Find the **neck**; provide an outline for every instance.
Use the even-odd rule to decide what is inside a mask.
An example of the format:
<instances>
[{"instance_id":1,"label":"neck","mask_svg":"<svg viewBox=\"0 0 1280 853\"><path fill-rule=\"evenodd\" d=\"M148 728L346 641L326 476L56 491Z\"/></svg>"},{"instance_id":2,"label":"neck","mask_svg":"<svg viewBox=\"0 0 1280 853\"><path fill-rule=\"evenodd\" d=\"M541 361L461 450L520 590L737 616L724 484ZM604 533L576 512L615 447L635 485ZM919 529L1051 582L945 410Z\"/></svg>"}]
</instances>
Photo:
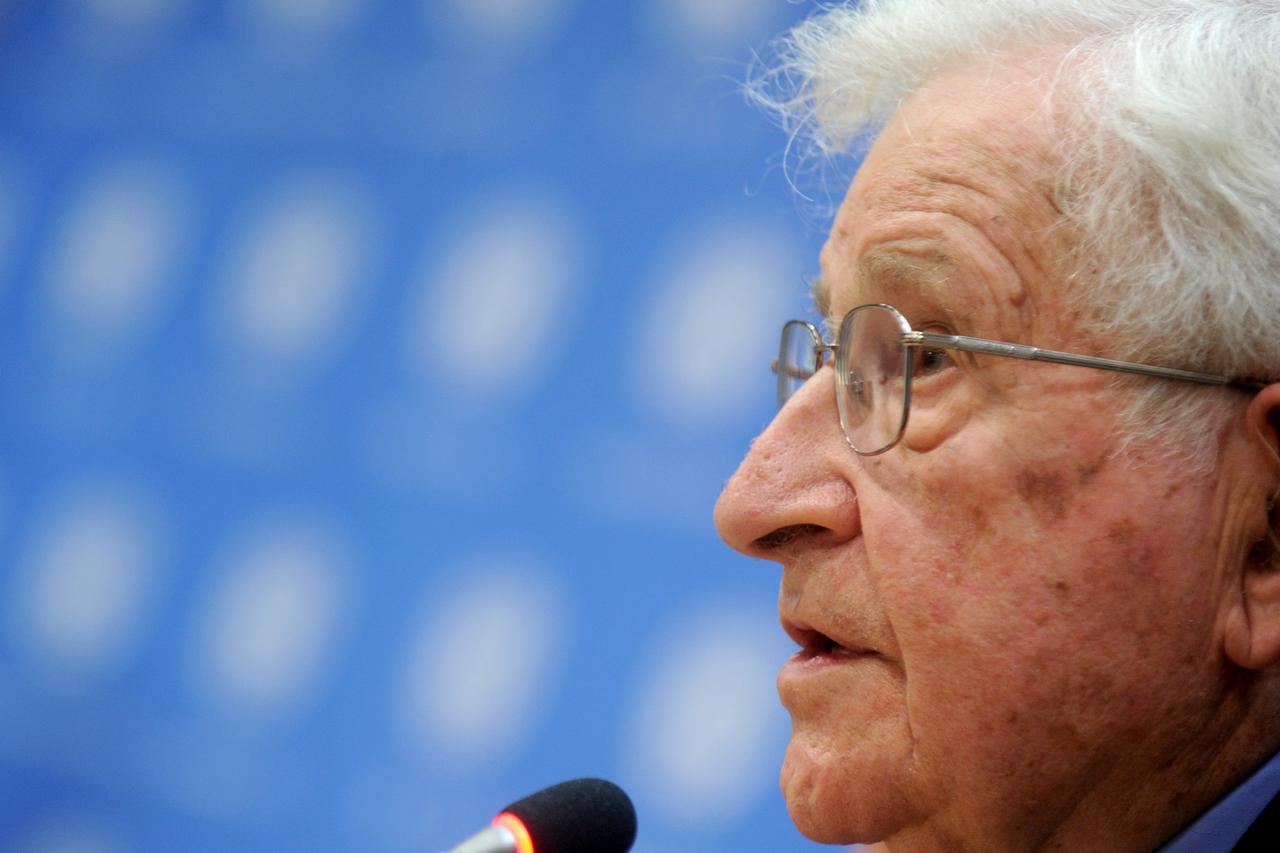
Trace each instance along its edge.
<instances>
[{"instance_id":1,"label":"neck","mask_svg":"<svg viewBox=\"0 0 1280 853\"><path fill-rule=\"evenodd\" d=\"M1280 736L1277 729L1277 678L1273 675L1235 670L1227 679L1218 702L1211 707L1198 727L1154 729L1145 748L1136 750L1132 761L1120 762L1037 847L1044 850L1107 849L1117 851L1149 851L1157 848L1221 799L1280 748Z\"/></svg>"},{"instance_id":2,"label":"neck","mask_svg":"<svg viewBox=\"0 0 1280 853\"><path fill-rule=\"evenodd\" d=\"M1171 715L1128 749L1116 748L1099 757L1085 785L1071 789L1068 802L1054 797L1068 786L1050 791L1042 801L1030 803L1023 814L1002 815L1002 824L984 820L980 833L950 832L925 824L913 826L887 841L892 853L923 851L1056 851L1097 850L1147 852L1159 847L1233 789L1280 748L1280 677L1234 669L1202 704L1201 715Z\"/></svg>"}]
</instances>

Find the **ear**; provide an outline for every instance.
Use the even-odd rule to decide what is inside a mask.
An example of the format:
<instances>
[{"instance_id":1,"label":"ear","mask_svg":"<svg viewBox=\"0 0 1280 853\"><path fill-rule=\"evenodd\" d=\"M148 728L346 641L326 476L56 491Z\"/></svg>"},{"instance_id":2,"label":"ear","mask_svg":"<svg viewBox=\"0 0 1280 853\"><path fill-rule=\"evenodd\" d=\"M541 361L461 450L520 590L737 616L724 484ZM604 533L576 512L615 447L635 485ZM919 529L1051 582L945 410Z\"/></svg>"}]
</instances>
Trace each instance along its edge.
<instances>
[{"instance_id":1,"label":"ear","mask_svg":"<svg viewBox=\"0 0 1280 853\"><path fill-rule=\"evenodd\" d=\"M1280 520L1277 496L1280 491L1280 383L1274 383L1257 393L1246 411L1246 429L1253 439L1255 464L1264 494L1256 499L1260 506L1247 508L1250 514L1264 515L1265 529L1259 524L1258 546L1244 554L1238 589L1239 600L1233 603L1227 617L1224 636L1224 650L1232 661L1246 669L1261 670L1280 661Z\"/></svg>"}]
</instances>

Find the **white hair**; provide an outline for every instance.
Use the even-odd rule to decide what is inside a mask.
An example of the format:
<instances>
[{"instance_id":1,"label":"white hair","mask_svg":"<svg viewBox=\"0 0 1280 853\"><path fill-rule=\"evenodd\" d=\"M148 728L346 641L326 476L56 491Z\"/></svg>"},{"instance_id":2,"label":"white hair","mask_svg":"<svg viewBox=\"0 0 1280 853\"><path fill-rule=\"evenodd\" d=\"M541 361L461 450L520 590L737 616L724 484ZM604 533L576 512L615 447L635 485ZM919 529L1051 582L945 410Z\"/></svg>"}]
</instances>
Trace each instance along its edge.
<instances>
[{"instance_id":1,"label":"white hair","mask_svg":"<svg viewBox=\"0 0 1280 853\"><path fill-rule=\"evenodd\" d=\"M793 138L824 158L849 152L868 131L875 131L908 94L942 70L1008 54L1062 57L1051 99L1059 127L1060 172L1055 179L1055 200L1077 241L1069 275L1085 305L1085 330L1116 347L1106 355L1245 378L1280 379L1280 0L866 0L858 5L831 8L796 27L780 44L774 60L748 86L757 101L778 112ZM1137 395L1126 423L1138 438L1180 432L1184 451L1206 463L1217 430L1205 428L1205 418L1226 409L1224 393L1174 382L1153 382Z\"/></svg>"}]
</instances>

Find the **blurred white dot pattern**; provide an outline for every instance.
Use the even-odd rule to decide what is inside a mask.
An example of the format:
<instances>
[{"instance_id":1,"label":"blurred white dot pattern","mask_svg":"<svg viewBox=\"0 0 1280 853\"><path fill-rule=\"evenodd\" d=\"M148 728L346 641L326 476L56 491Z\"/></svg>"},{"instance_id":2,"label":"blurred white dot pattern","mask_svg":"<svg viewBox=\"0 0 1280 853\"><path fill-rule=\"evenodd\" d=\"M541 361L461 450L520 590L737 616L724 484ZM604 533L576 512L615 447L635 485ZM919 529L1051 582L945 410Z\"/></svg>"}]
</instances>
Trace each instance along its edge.
<instances>
[{"instance_id":1,"label":"blurred white dot pattern","mask_svg":"<svg viewBox=\"0 0 1280 853\"><path fill-rule=\"evenodd\" d=\"M350 597L351 547L338 530L315 519L280 517L257 522L256 529L232 546L217 567L218 583L199 624L191 676L198 689L232 710L265 719L299 709L311 697L334 643L334 636Z\"/></svg>"},{"instance_id":2,"label":"blurred white dot pattern","mask_svg":"<svg viewBox=\"0 0 1280 853\"><path fill-rule=\"evenodd\" d=\"M171 18L180 7L186 6L188 0L80 0L79 5L83 7L82 14L92 20L111 25L118 32L120 28L141 30L155 26Z\"/></svg>"},{"instance_id":3,"label":"blurred white dot pattern","mask_svg":"<svg viewBox=\"0 0 1280 853\"><path fill-rule=\"evenodd\" d=\"M543 46L553 33L566 12L566 0L442 0L424 0L430 19L436 19L443 6L446 10L448 21L455 33L467 42L494 52L528 51Z\"/></svg>"},{"instance_id":4,"label":"blurred white dot pattern","mask_svg":"<svg viewBox=\"0 0 1280 853\"><path fill-rule=\"evenodd\" d=\"M400 704L401 725L410 742L419 748L437 770L446 765L457 770L479 766L518 751L554 689L554 667L563 652L565 605L561 591L530 560L517 558L480 558L458 567L459 584L426 603L424 619L412 640Z\"/></svg>"},{"instance_id":5,"label":"blurred white dot pattern","mask_svg":"<svg viewBox=\"0 0 1280 853\"><path fill-rule=\"evenodd\" d=\"M96 60L113 59L136 54L139 50L151 45L174 31L173 24L191 10L191 0L72 0L66 3L47 4L60 18L61 34L84 54Z\"/></svg>"},{"instance_id":6,"label":"blurred white dot pattern","mask_svg":"<svg viewBox=\"0 0 1280 853\"><path fill-rule=\"evenodd\" d=\"M17 235L25 211L24 207L28 190L25 179L14 162L0 152L0 295L10 286L10 272Z\"/></svg>"},{"instance_id":7,"label":"blurred white dot pattern","mask_svg":"<svg viewBox=\"0 0 1280 853\"><path fill-rule=\"evenodd\" d=\"M483 202L453 230L454 238L439 258L433 250L425 262L419 301L410 309L406 343L409 366L414 373L434 378L458 396L480 399L497 395L514 400L546 381L577 316L575 297L583 263L579 224L562 205L548 196L518 196Z\"/></svg>"},{"instance_id":8,"label":"blurred white dot pattern","mask_svg":"<svg viewBox=\"0 0 1280 853\"><path fill-rule=\"evenodd\" d=\"M13 508L13 495L10 481L4 468L0 466L0 545L7 544L10 534L10 521Z\"/></svg>"},{"instance_id":9,"label":"blurred white dot pattern","mask_svg":"<svg viewBox=\"0 0 1280 853\"><path fill-rule=\"evenodd\" d=\"M773 789L787 724L772 687L783 640L770 613L774 585L736 574L707 519L716 492L773 404L769 368L781 322L804 302L809 256L786 176L771 166L785 142L736 92L752 46L813 10L784 0L216 0L0 0L0 47L13 73L0 94L0 666L0 792L0 849L76 852L269 849L440 850L510 798L573 775L615 778L635 791L650 852L806 849Z\"/></svg>"},{"instance_id":10,"label":"blurred white dot pattern","mask_svg":"<svg viewBox=\"0 0 1280 853\"><path fill-rule=\"evenodd\" d=\"M45 819L42 825L26 833L20 844L12 849L25 851L29 853L130 853L134 848L126 845L113 831L96 826L92 820L65 819Z\"/></svg>"},{"instance_id":11,"label":"blurred white dot pattern","mask_svg":"<svg viewBox=\"0 0 1280 853\"><path fill-rule=\"evenodd\" d=\"M19 609L14 623L21 633L19 640L45 665L75 675L95 673L119 665L132 652L139 638L158 583L164 536L156 502L135 487L115 484L84 484L61 494L35 523L19 575L19 588L11 603Z\"/></svg>"},{"instance_id":12,"label":"blurred white dot pattern","mask_svg":"<svg viewBox=\"0 0 1280 853\"><path fill-rule=\"evenodd\" d=\"M733 56L740 56L743 50L761 37L771 34L778 16L778 3L774 0L651 0L651 13L662 41L679 45L720 48Z\"/></svg>"},{"instance_id":13,"label":"blurred white dot pattern","mask_svg":"<svg viewBox=\"0 0 1280 853\"><path fill-rule=\"evenodd\" d=\"M77 194L52 245L46 273L47 324L46 335L53 350L70 364L96 363L129 353L156 324L174 286L175 263L186 246L189 210L187 194L176 176L160 167L138 163L110 166L89 180Z\"/></svg>"},{"instance_id":14,"label":"blurred white dot pattern","mask_svg":"<svg viewBox=\"0 0 1280 853\"><path fill-rule=\"evenodd\" d=\"M650 290L656 294L644 322L632 365L632 388L638 405L681 427L696 428L739 422L769 383L769 353L776 352L776 340L788 304L799 288L800 255L787 232L757 222L734 222L727 220L693 228L681 235Z\"/></svg>"},{"instance_id":15,"label":"blurred white dot pattern","mask_svg":"<svg viewBox=\"0 0 1280 853\"><path fill-rule=\"evenodd\" d=\"M641 677L636 714L626 742L629 763L647 801L661 812L658 817L673 825L709 829L745 815L776 777L781 722L773 686L780 657L777 644L773 642L767 611L707 604L666 627Z\"/></svg>"},{"instance_id":16,"label":"blurred white dot pattern","mask_svg":"<svg viewBox=\"0 0 1280 853\"><path fill-rule=\"evenodd\" d=\"M298 36L327 35L349 26L363 5L357 0L239 0L242 16L254 25L261 27L270 35L283 32Z\"/></svg>"},{"instance_id":17,"label":"blurred white dot pattern","mask_svg":"<svg viewBox=\"0 0 1280 853\"><path fill-rule=\"evenodd\" d=\"M350 185L324 179L304 179L285 186L257 203L232 247L220 309L215 314L215 333L228 353L243 360L243 369L256 378L264 368L286 374L323 365L336 356L354 332L376 237L372 202L363 192Z\"/></svg>"}]
</instances>

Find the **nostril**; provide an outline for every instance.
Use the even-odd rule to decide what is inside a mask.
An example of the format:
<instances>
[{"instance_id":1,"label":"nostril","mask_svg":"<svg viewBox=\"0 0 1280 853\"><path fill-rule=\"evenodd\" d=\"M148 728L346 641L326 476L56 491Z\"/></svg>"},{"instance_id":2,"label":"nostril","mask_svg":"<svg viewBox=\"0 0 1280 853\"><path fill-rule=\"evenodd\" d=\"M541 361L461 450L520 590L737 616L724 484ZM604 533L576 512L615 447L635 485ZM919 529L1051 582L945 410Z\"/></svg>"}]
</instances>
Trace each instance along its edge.
<instances>
[{"instance_id":1,"label":"nostril","mask_svg":"<svg viewBox=\"0 0 1280 853\"><path fill-rule=\"evenodd\" d=\"M789 544L802 537L825 532L826 528L819 525L809 524L797 524L779 528L755 540L754 545L759 551L771 551Z\"/></svg>"}]
</instances>

